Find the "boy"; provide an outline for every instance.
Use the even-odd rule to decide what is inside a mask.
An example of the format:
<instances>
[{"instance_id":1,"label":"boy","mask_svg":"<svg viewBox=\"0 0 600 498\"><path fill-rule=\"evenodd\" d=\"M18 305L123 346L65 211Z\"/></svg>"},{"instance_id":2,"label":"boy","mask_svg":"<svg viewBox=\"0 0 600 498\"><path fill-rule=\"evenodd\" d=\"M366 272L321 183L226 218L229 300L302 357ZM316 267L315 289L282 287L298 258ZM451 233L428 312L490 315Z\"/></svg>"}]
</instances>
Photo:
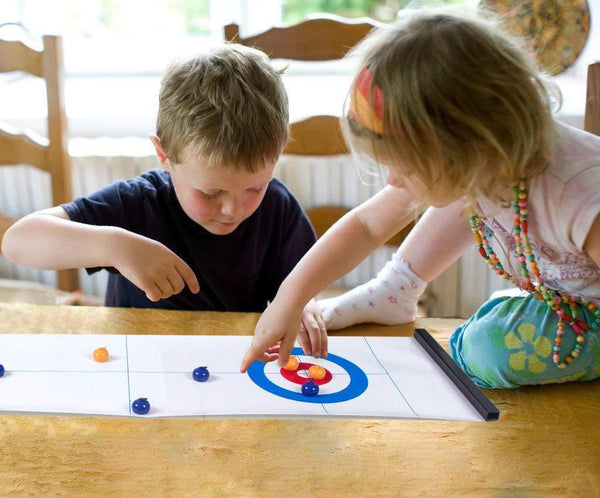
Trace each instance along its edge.
<instances>
[{"instance_id":1,"label":"boy","mask_svg":"<svg viewBox=\"0 0 600 498\"><path fill-rule=\"evenodd\" d=\"M280 76L262 52L234 44L170 65L161 84L156 136L151 136L162 170L154 170L130 180L118 182L84 198L26 216L9 229L2 242L2 253L16 263L40 269L88 268L89 274L104 268L110 271L105 303L110 306L199 310L262 312L275 295L280 283L314 242L315 235L303 210L285 186L273 177L275 164L288 138L288 118L287 97ZM317 312L311 317L322 323Z\"/></svg>"}]
</instances>

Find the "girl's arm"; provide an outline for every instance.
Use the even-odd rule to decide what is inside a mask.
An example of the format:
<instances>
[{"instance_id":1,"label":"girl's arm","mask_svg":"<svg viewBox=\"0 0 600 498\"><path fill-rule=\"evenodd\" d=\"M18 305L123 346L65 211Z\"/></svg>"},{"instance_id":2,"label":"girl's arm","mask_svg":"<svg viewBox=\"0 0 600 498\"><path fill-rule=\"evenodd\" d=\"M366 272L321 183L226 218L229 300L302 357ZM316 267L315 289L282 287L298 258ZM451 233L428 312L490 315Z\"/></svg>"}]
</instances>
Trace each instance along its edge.
<instances>
[{"instance_id":1,"label":"girl's arm","mask_svg":"<svg viewBox=\"0 0 600 498\"><path fill-rule=\"evenodd\" d=\"M373 279L358 286L341 295L318 301L327 330L341 329L357 323L369 322L385 324L403 324L414 320L417 310L418 300L427 284L434 279L448 267L470 246L475 245L468 221L463 216L464 202L460 200L441 208L429 208L423 215L404 240L398 250ZM303 337L299 334L298 343Z\"/></svg>"},{"instance_id":2,"label":"girl's arm","mask_svg":"<svg viewBox=\"0 0 600 498\"><path fill-rule=\"evenodd\" d=\"M272 360L274 357L266 354L267 349L281 340L280 355L280 363L288 358L298 332L303 308L311 298L357 265L374 250L411 221L417 213L410 207L415 199L404 189L386 186L376 195L350 212L330 228L307 253L283 282L274 300L261 317L256 327L253 344L246 354L242 362L241 371L245 372L254 359Z\"/></svg>"},{"instance_id":3,"label":"girl's arm","mask_svg":"<svg viewBox=\"0 0 600 498\"><path fill-rule=\"evenodd\" d=\"M475 244L469 221L463 215L464 203L461 199L441 208L429 208L410 232L402 243L396 254L410 263L410 268L421 278L427 282L431 282L445 270L464 253L467 249Z\"/></svg>"},{"instance_id":4,"label":"girl's arm","mask_svg":"<svg viewBox=\"0 0 600 498\"><path fill-rule=\"evenodd\" d=\"M283 282L276 298L283 293L289 302L295 303L300 309L314 296L358 265L362 260L415 218L417 213L409 207L415 199L407 191L390 186L386 186L376 195L351 211L331 227L306 254Z\"/></svg>"},{"instance_id":5,"label":"girl's arm","mask_svg":"<svg viewBox=\"0 0 600 498\"><path fill-rule=\"evenodd\" d=\"M192 292L198 292L199 284L191 268L180 258L161 243L118 227L90 225L71 221L63 208L55 207L31 214L17 221L5 234L2 240L2 252L6 258L18 264L45 270L55 270L71 268L114 267L125 277L146 293L147 297L153 301L168 297L181 291L187 284Z\"/></svg>"}]
</instances>

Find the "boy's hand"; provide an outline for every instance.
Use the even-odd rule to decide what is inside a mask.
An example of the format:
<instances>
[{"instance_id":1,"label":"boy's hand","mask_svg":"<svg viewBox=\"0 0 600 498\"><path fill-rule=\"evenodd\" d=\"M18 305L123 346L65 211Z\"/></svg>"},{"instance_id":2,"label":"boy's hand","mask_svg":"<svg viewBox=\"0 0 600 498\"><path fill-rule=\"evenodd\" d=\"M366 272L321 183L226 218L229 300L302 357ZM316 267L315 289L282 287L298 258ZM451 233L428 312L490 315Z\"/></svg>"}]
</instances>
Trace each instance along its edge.
<instances>
[{"instance_id":1,"label":"boy's hand","mask_svg":"<svg viewBox=\"0 0 600 498\"><path fill-rule=\"evenodd\" d=\"M297 339L305 354L314 356L316 358L322 357L327 358L327 333L320 306L315 299L311 299L304 309L302 316L302 321Z\"/></svg>"},{"instance_id":2,"label":"boy's hand","mask_svg":"<svg viewBox=\"0 0 600 498\"><path fill-rule=\"evenodd\" d=\"M144 292L149 300L155 302L161 299L167 298L182 291L186 284L193 293L199 292L199 282L189 265L172 251L162 244L151 239L128 232L125 237L120 237L114 251L114 266L121 274Z\"/></svg>"},{"instance_id":3,"label":"boy's hand","mask_svg":"<svg viewBox=\"0 0 600 498\"><path fill-rule=\"evenodd\" d=\"M278 358L281 368L286 365L300 328L302 314L302 310L287 307L278 302L276 297L260 317L255 329L253 342L244 356L239 370L244 373L255 360L268 362ZM278 353L273 352L279 342L279 348Z\"/></svg>"}]
</instances>

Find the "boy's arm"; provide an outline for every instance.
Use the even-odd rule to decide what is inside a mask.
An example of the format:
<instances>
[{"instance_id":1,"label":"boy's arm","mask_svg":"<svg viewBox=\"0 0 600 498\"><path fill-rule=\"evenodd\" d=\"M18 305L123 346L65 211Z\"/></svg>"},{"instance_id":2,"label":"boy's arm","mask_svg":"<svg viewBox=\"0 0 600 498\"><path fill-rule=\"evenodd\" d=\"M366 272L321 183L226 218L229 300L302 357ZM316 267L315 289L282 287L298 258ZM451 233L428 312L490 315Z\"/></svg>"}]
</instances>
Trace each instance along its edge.
<instances>
[{"instance_id":1,"label":"boy's arm","mask_svg":"<svg viewBox=\"0 0 600 498\"><path fill-rule=\"evenodd\" d=\"M414 199L406 190L387 186L376 195L350 212L330 228L307 253L283 282L275 299L263 314L257 324L253 344L242 361L241 370L245 372L254 359L273 359L263 353L267 348L282 340L280 351L280 363L286 361L293 346L301 319L303 308L309 300L323 289L352 269L369 254L406 225L415 217L416 212L409 207Z\"/></svg>"},{"instance_id":2,"label":"boy's arm","mask_svg":"<svg viewBox=\"0 0 600 498\"><path fill-rule=\"evenodd\" d=\"M115 227L90 225L72 222L63 208L55 207L33 213L17 221L6 233L2 241L2 252L6 258L18 264L44 270L55 270L71 268L111 266L110 254L113 249L114 241L122 230Z\"/></svg>"},{"instance_id":3,"label":"boy's arm","mask_svg":"<svg viewBox=\"0 0 600 498\"><path fill-rule=\"evenodd\" d=\"M6 258L18 264L45 270L89 267L114 267L125 277L145 292L148 298L153 301L168 297L181 291L187 283L192 292L198 292L199 284L191 269L184 261L162 244L148 238L115 226L98 226L71 221L62 207L55 207L30 214L18 221L6 232L2 241L2 252Z\"/></svg>"}]
</instances>

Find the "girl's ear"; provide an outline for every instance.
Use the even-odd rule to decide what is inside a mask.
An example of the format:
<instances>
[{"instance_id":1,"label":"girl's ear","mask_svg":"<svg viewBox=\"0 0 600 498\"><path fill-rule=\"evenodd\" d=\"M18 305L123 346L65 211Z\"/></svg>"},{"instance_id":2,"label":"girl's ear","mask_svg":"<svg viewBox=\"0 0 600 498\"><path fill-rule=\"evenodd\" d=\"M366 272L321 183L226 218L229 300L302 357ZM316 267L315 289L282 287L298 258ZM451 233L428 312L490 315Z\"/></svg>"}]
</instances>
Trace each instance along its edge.
<instances>
[{"instance_id":1,"label":"girl's ear","mask_svg":"<svg viewBox=\"0 0 600 498\"><path fill-rule=\"evenodd\" d=\"M171 171L171 166L168 158L164 152L162 148L161 142L158 136L151 134L149 137L154 146L156 153L158 159L163 169L167 171Z\"/></svg>"}]
</instances>

